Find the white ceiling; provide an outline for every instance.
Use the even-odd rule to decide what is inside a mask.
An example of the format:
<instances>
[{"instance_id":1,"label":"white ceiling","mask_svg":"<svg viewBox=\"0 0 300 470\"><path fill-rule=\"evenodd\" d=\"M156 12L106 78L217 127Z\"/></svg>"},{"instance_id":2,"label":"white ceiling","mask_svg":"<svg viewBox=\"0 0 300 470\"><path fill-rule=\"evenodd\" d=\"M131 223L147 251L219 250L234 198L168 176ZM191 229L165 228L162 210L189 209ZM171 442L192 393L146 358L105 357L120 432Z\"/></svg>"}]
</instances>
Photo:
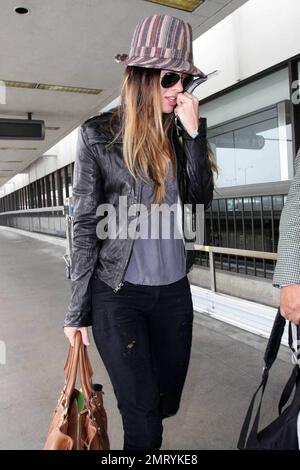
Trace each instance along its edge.
<instances>
[{"instance_id":1,"label":"white ceiling","mask_svg":"<svg viewBox=\"0 0 300 470\"><path fill-rule=\"evenodd\" d=\"M43 119L46 124L46 136L44 141L0 140L0 186L21 171L78 126L86 119L95 114L119 95L120 82L124 66L115 62L113 57L118 53L128 52L134 27L141 18L156 13L174 15L192 24L194 40L248 0L207 0L192 13L163 6L143 0L1 0L0 33L0 80L8 80L102 89L101 95L97 95L57 92L34 89L7 88L5 105L0 100L0 118L27 118L27 113L32 112L32 119ZM14 10L19 5L30 9L30 15L17 15ZM21 147L29 150L2 149L9 147ZM59 127L59 130L47 130L47 127Z\"/></svg>"}]
</instances>

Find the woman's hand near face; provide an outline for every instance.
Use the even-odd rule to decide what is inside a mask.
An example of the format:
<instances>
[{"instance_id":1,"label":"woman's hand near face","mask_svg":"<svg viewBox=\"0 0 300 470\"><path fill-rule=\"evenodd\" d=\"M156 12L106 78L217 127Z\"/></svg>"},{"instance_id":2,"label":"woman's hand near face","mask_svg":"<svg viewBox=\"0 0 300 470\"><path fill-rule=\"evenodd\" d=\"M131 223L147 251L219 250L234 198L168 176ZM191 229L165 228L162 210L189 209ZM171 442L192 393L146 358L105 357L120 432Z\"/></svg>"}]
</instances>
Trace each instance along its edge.
<instances>
[{"instance_id":1,"label":"woman's hand near face","mask_svg":"<svg viewBox=\"0 0 300 470\"><path fill-rule=\"evenodd\" d=\"M174 111L175 115L179 117L180 120L186 131L191 134L194 131L198 129L199 125L199 103L197 98L193 95L187 92L179 93L177 97L177 105Z\"/></svg>"}]
</instances>

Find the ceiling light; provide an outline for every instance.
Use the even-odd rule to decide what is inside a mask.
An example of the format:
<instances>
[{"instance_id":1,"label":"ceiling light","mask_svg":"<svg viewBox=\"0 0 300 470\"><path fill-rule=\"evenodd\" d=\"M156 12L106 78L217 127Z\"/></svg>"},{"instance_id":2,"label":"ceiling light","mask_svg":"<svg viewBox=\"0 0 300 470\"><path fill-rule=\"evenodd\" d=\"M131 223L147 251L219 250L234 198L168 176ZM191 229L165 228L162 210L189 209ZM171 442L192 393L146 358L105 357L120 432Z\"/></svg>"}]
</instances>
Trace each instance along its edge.
<instances>
[{"instance_id":1,"label":"ceiling light","mask_svg":"<svg viewBox=\"0 0 300 470\"><path fill-rule=\"evenodd\" d=\"M8 160L10 161L2 160L1 158L0 164L7 163L13 163L13 164L17 163L21 163L24 161L22 160L23 161L15 160ZM1 147L0 149L1 151Z\"/></svg>"},{"instance_id":2,"label":"ceiling light","mask_svg":"<svg viewBox=\"0 0 300 470\"><path fill-rule=\"evenodd\" d=\"M11 87L31 89L35 89L52 91L56 91L68 93L80 93L96 95L100 94L102 90L100 89L77 87L61 85L56 85L37 83L6 80L1 80L5 85L7 87Z\"/></svg>"},{"instance_id":3,"label":"ceiling light","mask_svg":"<svg viewBox=\"0 0 300 470\"><path fill-rule=\"evenodd\" d=\"M0 147L0 151L8 151L6 150L15 151L33 151L38 150L37 148L19 147ZM2 160L0 160L0 163L4 161ZM6 161L9 163L12 161Z\"/></svg>"},{"instance_id":4,"label":"ceiling light","mask_svg":"<svg viewBox=\"0 0 300 470\"><path fill-rule=\"evenodd\" d=\"M95 94L95 95L100 94L102 90L98 89L87 88L58 85L42 84L38 84L36 88L44 90L56 91L69 92L76 93Z\"/></svg>"},{"instance_id":5,"label":"ceiling light","mask_svg":"<svg viewBox=\"0 0 300 470\"><path fill-rule=\"evenodd\" d=\"M28 8L24 7L17 7L14 9L15 13L22 15L26 15L30 13L30 10Z\"/></svg>"},{"instance_id":6,"label":"ceiling light","mask_svg":"<svg viewBox=\"0 0 300 470\"><path fill-rule=\"evenodd\" d=\"M145 0L154 3L159 4L177 9L184 10L190 12L194 11L197 7L201 5L206 0Z\"/></svg>"}]
</instances>

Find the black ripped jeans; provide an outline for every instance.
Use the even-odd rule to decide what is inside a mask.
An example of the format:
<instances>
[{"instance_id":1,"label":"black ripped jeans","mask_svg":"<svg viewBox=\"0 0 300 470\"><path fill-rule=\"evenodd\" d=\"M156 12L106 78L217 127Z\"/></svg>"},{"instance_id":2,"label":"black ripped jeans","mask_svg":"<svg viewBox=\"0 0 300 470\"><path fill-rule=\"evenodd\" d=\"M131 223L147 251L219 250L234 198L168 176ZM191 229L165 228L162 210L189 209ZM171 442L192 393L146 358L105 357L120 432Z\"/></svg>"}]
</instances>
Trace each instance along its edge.
<instances>
[{"instance_id":1,"label":"black ripped jeans","mask_svg":"<svg viewBox=\"0 0 300 470\"><path fill-rule=\"evenodd\" d=\"M92 296L93 336L101 357L110 377L122 418L124 431L124 450L158 450L162 442L162 419L175 414L178 410L189 363L192 338L193 308L189 281L187 276L169 285L157 286L136 285L125 281L123 287L116 293L104 282L94 276L92 280Z\"/></svg>"}]
</instances>

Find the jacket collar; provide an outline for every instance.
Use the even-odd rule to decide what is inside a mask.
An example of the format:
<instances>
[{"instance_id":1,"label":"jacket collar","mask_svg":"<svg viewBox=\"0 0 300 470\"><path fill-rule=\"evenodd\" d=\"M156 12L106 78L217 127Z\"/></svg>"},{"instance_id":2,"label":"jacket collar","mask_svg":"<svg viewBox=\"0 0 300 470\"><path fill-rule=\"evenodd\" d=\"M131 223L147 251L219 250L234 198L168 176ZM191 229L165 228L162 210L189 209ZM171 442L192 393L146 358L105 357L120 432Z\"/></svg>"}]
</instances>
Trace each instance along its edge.
<instances>
[{"instance_id":1,"label":"jacket collar","mask_svg":"<svg viewBox=\"0 0 300 470\"><path fill-rule=\"evenodd\" d=\"M122 122L122 118L120 112L120 107L116 107L106 112L91 118L84 123L86 130L87 136L90 144L97 143L107 144L114 143L122 144L123 140L122 130L121 128ZM172 140L174 134L175 128L174 123L169 130L169 136ZM163 122L168 117L164 113L163 118Z\"/></svg>"}]
</instances>

